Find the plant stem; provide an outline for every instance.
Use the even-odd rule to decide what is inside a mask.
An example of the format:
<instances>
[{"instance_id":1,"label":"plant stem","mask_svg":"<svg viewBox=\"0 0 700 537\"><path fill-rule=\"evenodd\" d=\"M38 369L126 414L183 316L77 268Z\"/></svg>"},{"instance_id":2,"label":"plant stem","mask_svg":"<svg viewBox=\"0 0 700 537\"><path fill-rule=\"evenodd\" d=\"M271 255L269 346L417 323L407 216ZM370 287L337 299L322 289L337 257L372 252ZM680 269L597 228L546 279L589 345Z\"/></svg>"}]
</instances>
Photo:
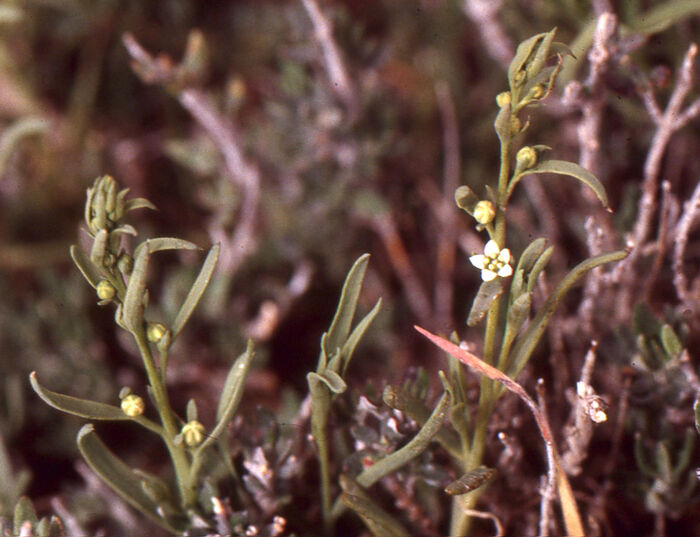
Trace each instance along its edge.
<instances>
[{"instance_id":1,"label":"plant stem","mask_svg":"<svg viewBox=\"0 0 700 537\"><path fill-rule=\"evenodd\" d=\"M480 390L476 421L469 454L464 461L464 471L467 472L479 466L482 462L487 436L487 431L494 403L494 382L484 375L480 382ZM497 205L493 238L500 248L504 248L506 243L506 228L505 207L510 169L511 137L501 140L500 155L500 164L496 205ZM504 293L492 302L487 314L483 354L483 361L492 366L494 362L502 301L508 296ZM465 513L465 509L473 509L479 496L483 491L479 489L460 498L453 499L450 535L459 536L467 535L469 531L470 517Z\"/></svg>"},{"instance_id":2,"label":"plant stem","mask_svg":"<svg viewBox=\"0 0 700 537\"><path fill-rule=\"evenodd\" d=\"M170 406L166 388L154 360L144 328L137 331L132 332L140 351L158 412L165 431L162 436L173 463L180 496L185 506L194 505L196 498L194 487L189 484L189 463L185 449L174 444L174 438L178 433L178 429L173 412Z\"/></svg>"}]
</instances>

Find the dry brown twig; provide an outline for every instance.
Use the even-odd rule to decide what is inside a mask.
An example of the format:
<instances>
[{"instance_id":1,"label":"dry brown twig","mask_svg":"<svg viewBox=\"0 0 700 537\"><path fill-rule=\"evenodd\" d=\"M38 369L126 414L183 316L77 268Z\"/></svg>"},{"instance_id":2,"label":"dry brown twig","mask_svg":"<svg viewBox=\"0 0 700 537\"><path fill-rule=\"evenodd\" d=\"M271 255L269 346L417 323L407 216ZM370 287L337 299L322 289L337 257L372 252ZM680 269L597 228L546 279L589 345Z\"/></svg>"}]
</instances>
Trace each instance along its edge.
<instances>
[{"instance_id":1,"label":"dry brown twig","mask_svg":"<svg viewBox=\"0 0 700 537\"><path fill-rule=\"evenodd\" d=\"M498 18L498 14L502 6L502 0L463 0L462 8L467 16L474 22L481 34L481 40L490 56L500 64L505 69L507 69L514 55L515 47L512 41L508 36Z\"/></svg>"},{"instance_id":2,"label":"dry brown twig","mask_svg":"<svg viewBox=\"0 0 700 537\"><path fill-rule=\"evenodd\" d=\"M245 157L241 148L240 137L234 125L224 119L225 115L216 110L210 98L201 90L188 88L177 91L177 98L181 104L210 136L223 156L227 173L243 192L238 223L232 235L228 234L220 222L213 222L210 226L209 232L213 242L221 242L223 246L218 264L218 270L228 275L234 274L247 257L254 251L256 243L254 224L259 210L260 192L260 173L258 168ZM144 82L170 86L176 79L177 73L171 62L151 56L136 40L133 35L127 33L123 37L123 42L135 65L135 70Z\"/></svg>"},{"instance_id":3,"label":"dry brown twig","mask_svg":"<svg viewBox=\"0 0 700 537\"><path fill-rule=\"evenodd\" d=\"M690 231L695 219L700 215L700 182L698 182L690 198L684 205L683 212L678 221L673 234L675 241L673 253L673 269L674 275L673 282L678 296L684 307L692 310L698 307L696 298L694 298L689 290L687 277L684 272L683 267L683 261Z\"/></svg>"},{"instance_id":4,"label":"dry brown twig","mask_svg":"<svg viewBox=\"0 0 700 537\"><path fill-rule=\"evenodd\" d=\"M323 14L316 0L302 0L302 3L312 22L315 37L322 51L324 66L328 76L331 87L345 105L352 118L358 110L357 94L346 69L340 49L333 38L333 30L331 21Z\"/></svg>"},{"instance_id":5,"label":"dry brown twig","mask_svg":"<svg viewBox=\"0 0 700 537\"><path fill-rule=\"evenodd\" d=\"M548 483L555 479L557 484L560 501L568 534L575 535L584 535L583 527L570 484L560 465L551 428L548 421L545 409L537 404L527 393L522 386L499 370L483 361L473 354L449 341L437 336L418 326L413 326L416 330L445 352L453 356L474 371L502 384L509 391L516 394L528 407L533 415L545 445L548 469Z\"/></svg>"}]
</instances>

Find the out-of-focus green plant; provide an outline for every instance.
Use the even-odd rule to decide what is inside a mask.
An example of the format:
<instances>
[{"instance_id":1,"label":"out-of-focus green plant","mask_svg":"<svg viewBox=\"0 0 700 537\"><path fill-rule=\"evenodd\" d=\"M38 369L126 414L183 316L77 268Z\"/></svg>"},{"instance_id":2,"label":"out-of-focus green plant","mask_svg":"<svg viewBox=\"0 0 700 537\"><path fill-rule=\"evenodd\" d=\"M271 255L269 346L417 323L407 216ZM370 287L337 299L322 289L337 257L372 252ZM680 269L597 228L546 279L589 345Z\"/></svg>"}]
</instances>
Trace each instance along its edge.
<instances>
[{"instance_id":1,"label":"out-of-focus green plant","mask_svg":"<svg viewBox=\"0 0 700 537\"><path fill-rule=\"evenodd\" d=\"M65 537L66 533L60 519L54 515L50 517L45 517L39 518L31 501L26 497L21 497L16 504L12 520L6 517L0 516L0 537Z\"/></svg>"},{"instance_id":2,"label":"out-of-focus green plant","mask_svg":"<svg viewBox=\"0 0 700 537\"><path fill-rule=\"evenodd\" d=\"M473 328L486 316L485 334L482 361L492 369L477 369L483 374L475 420L471 418L467 406L466 387L462 373L450 357L450 415L452 424L459 437L459 446L452 449L464 472L474 480L481 473L489 421L495 404L506 388L493 382L504 372L511 380L517 377L531 357L558 305L574 284L595 267L622 259L627 255L624 250L589 258L572 269L556 287L538 312L531 317L532 296L538 276L546 267L552 255L553 247L546 247L546 240L539 237L526 246L516 265L507 246L506 221L508 203L517 184L529 174L557 174L573 177L591 189L606 209L609 203L604 187L593 174L572 162L542 158L550 148L544 145L521 145L521 135L529 126L529 118L523 116L525 112L535 110L551 92L562 64L562 55L568 53L567 47L554 41L555 30L531 37L519 45L508 70L509 90L499 94L496 99L499 110L494 125L500 144L500 168L495 185L484 184L484 193L478 194L466 186L459 187L455 194L456 204L476 220L478 230L486 230L489 239L483 254L473 255L470 260L481 272L483 282L472 305L467 324ZM468 531L469 519L464 510L472 508L485 487L472 487L464 497L455 499L450 535L465 535ZM559 469L558 480L568 534L580 534L582 526L564 474ZM484 371L494 371L492 376Z\"/></svg>"},{"instance_id":3,"label":"out-of-focus green plant","mask_svg":"<svg viewBox=\"0 0 700 537\"><path fill-rule=\"evenodd\" d=\"M74 397L50 391L39 384L35 372L30 377L31 386L45 402L62 411L93 420L132 421L161 437L170 455L175 475L175 490L161 478L127 466L103 444L91 423L80 429L77 440L81 453L92 469L127 502L170 531L180 534L201 508L201 501L211 503L209 498L200 499L200 487L210 450L217 442L226 443L222 436L235 413L241 398L245 379L253 358L252 343L233 364L220 397L215 426L209 431L198 421L196 403L190 399L184 421L172 410L165 383L168 354L171 346L186 324L207 287L214 270L219 251L218 244L211 248L198 275L175 317L169 324L146 319L149 294L146 284L148 263L152 254L164 250L197 249L191 242L169 237L143 240L135 249L133 257L122 247L124 235L136 235L136 229L123 221L127 213L137 208L154 208L150 202L141 198L126 200L128 189L120 190L112 177L104 176L97 179L88 192L84 218L93 244L89 255L76 246L71 247L71 256L83 275L95 290L101 306L116 305L115 322L133 336L143 361L148 380L146 399L126 387L120 392L121 403L117 406ZM152 420L144 415L148 399L155 407L160 423Z\"/></svg>"}]
</instances>

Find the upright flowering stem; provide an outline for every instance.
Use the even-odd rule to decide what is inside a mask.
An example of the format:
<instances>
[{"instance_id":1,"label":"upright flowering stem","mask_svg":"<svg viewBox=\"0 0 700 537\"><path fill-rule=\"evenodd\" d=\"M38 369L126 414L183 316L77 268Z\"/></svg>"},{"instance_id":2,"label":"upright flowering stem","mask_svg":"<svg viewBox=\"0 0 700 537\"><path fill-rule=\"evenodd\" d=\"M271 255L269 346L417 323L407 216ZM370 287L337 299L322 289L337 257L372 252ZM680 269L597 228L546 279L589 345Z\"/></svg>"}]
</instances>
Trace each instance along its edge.
<instances>
[{"instance_id":1,"label":"upright flowering stem","mask_svg":"<svg viewBox=\"0 0 700 537\"><path fill-rule=\"evenodd\" d=\"M475 425L471 445L466 458L463 462L464 470L468 471L481 466L487 437L487 431L494 403L493 390L494 382L483 375L480 382L480 392ZM500 154L500 164L495 215L492 239L501 247L506 247L506 228L505 207L508 183L510 172L511 136L506 136L501 139ZM465 509L473 509L479 497L486 490L481 487L459 499L455 498L453 502L450 535L461 536L469 533L470 517L465 514ZM498 335L501 304L505 293L492 302L487 313L486 327L483 352L483 359L489 366L493 364L496 352L496 340Z\"/></svg>"},{"instance_id":2,"label":"upright flowering stem","mask_svg":"<svg viewBox=\"0 0 700 537\"><path fill-rule=\"evenodd\" d=\"M154 360L146 334L145 329L132 332L143 360L149 382L160 418L164 428L163 439L166 445L174 466L179 492L185 505L193 505L196 501L195 489L189 485L189 462L184 448L175 444L174 440L179 431L175 418L168 399L166 388Z\"/></svg>"}]
</instances>

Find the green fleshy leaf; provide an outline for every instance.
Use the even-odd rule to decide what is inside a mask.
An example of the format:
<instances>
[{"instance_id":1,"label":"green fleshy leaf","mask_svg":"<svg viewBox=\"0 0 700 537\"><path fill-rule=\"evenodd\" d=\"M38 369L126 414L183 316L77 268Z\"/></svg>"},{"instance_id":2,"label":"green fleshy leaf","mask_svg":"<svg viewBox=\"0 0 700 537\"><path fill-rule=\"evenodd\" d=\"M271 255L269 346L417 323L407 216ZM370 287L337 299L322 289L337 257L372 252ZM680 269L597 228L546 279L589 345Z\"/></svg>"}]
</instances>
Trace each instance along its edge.
<instances>
[{"instance_id":1,"label":"green fleshy leaf","mask_svg":"<svg viewBox=\"0 0 700 537\"><path fill-rule=\"evenodd\" d=\"M508 362L504 367L511 378L516 378L529 359L547 326L558 305L571 288L586 274L592 269L607 263L623 260L629 253L625 251L617 251L610 253L604 254L590 258L580 263L570 271L554 290L528 327L518 340L510 354ZM499 387L499 393L503 393L504 388Z\"/></svg>"},{"instance_id":2,"label":"green fleshy leaf","mask_svg":"<svg viewBox=\"0 0 700 537\"><path fill-rule=\"evenodd\" d=\"M154 210L157 210L156 206L148 200L144 198L135 198L128 201L124 204L124 211L125 213L135 209L146 208Z\"/></svg>"},{"instance_id":3,"label":"green fleshy leaf","mask_svg":"<svg viewBox=\"0 0 700 537\"><path fill-rule=\"evenodd\" d=\"M133 269L130 275L124 300L122 311L122 322L129 330L135 333L143 330L144 295L146 291L146 286L147 266L150 256L149 248L147 246L148 240L137 248Z\"/></svg>"},{"instance_id":4,"label":"green fleshy leaf","mask_svg":"<svg viewBox=\"0 0 700 537\"><path fill-rule=\"evenodd\" d=\"M93 263L87 255L76 245L72 245L70 248L70 255L77 267L93 288L97 287L97 285L104 277L99 267Z\"/></svg>"},{"instance_id":5,"label":"green fleshy leaf","mask_svg":"<svg viewBox=\"0 0 700 537\"><path fill-rule=\"evenodd\" d=\"M519 259L515 270L522 269L525 274L528 274L532 269L537 260L544 250L546 245L546 240L540 237L532 241L525 249Z\"/></svg>"},{"instance_id":6,"label":"green fleshy leaf","mask_svg":"<svg viewBox=\"0 0 700 537\"><path fill-rule=\"evenodd\" d=\"M198 411L195 399L189 399L186 406L186 421L189 422L194 421L198 421Z\"/></svg>"},{"instance_id":7,"label":"green fleshy leaf","mask_svg":"<svg viewBox=\"0 0 700 537\"><path fill-rule=\"evenodd\" d=\"M249 340L245 353L238 357L232 366L227 376L221 395L217 409L216 419L217 423L215 427L203 444L199 446L199 451L203 450L206 446L222 434L234 416L242 397L246 379L252 363L255 354L252 340Z\"/></svg>"},{"instance_id":8,"label":"green fleshy leaf","mask_svg":"<svg viewBox=\"0 0 700 537\"><path fill-rule=\"evenodd\" d=\"M90 257L91 261L97 266L99 267L103 266L107 247L107 240L109 236L107 229L100 229L94 237L94 241L91 248Z\"/></svg>"},{"instance_id":9,"label":"green fleshy leaf","mask_svg":"<svg viewBox=\"0 0 700 537\"><path fill-rule=\"evenodd\" d=\"M503 347L507 349L511 346L517 335L530 313L532 297L532 292L525 292L518 297L510 306L508 310L507 322L503 342Z\"/></svg>"},{"instance_id":10,"label":"green fleshy leaf","mask_svg":"<svg viewBox=\"0 0 700 537\"><path fill-rule=\"evenodd\" d=\"M30 384L39 397L50 406L58 410L77 416L93 420L122 421L130 420L136 422L157 434L162 434L162 430L161 426L143 416L130 417L125 414L120 407L116 406L66 395L51 391L41 386L36 377L36 372L30 373Z\"/></svg>"},{"instance_id":11,"label":"green fleshy leaf","mask_svg":"<svg viewBox=\"0 0 700 537\"><path fill-rule=\"evenodd\" d=\"M358 484L365 488L368 488L385 476L403 466L422 453L428 446L430 442L441 429L448 409L449 397L444 392L432 413L418 433L406 444L401 448L377 461L371 466L358 475L356 479Z\"/></svg>"},{"instance_id":12,"label":"green fleshy leaf","mask_svg":"<svg viewBox=\"0 0 700 537\"><path fill-rule=\"evenodd\" d=\"M545 269L551 258L554 250L554 246L549 246L540 256L537 260L535 264L530 272L527 277L527 291L528 293L532 292L537 281L539 274Z\"/></svg>"},{"instance_id":13,"label":"green fleshy leaf","mask_svg":"<svg viewBox=\"0 0 700 537\"><path fill-rule=\"evenodd\" d=\"M683 349L683 347L678 337L672 327L668 324L664 324L661 329L661 341L664 349L670 358L675 358L679 357Z\"/></svg>"},{"instance_id":14,"label":"green fleshy leaf","mask_svg":"<svg viewBox=\"0 0 700 537\"><path fill-rule=\"evenodd\" d=\"M502 293L503 289L502 283L500 277L496 279L482 283L472 305L467 321L467 325L472 327L479 323L486 314L493 301Z\"/></svg>"},{"instance_id":15,"label":"green fleshy leaf","mask_svg":"<svg viewBox=\"0 0 700 537\"><path fill-rule=\"evenodd\" d=\"M341 496L341 500L344 505L357 513L363 520L365 524L376 537L409 537L411 534L403 528L403 526L390 515L375 503L364 489L351 478L343 474L340 477L340 481L343 492Z\"/></svg>"},{"instance_id":16,"label":"green fleshy leaf","mask_svg":"<svg viewBox=\"0 0 700 537\"><path fill-rule=\"evenodd\" d=\"M327 355L332 355L343 345L347 338L349 333L359 297L365 272L370 258L369 254L364 254L355 261L346 278L339 301L338 306L325 340L325 350Z\"/></svg>"},{"instance_id":17,"label":"green fleshy leaf","mask_svg":"<svg viewBox=\"0 0 700 537\"><path fill-rule=\"evenodd\" d=\"M39 383L36 377L36 372L30 373L30 382L33 389L42 400L54 408L73 415L89 419L100 420L131 420L132 418L126 415L120 407L98 402L61 394L54 392L42 387Z\"/></svg>"},{"instance_id":18,"label":"green fleshy leaf","mask_svg":"<svg viewBox=\"0 0 700 537\"><path fill-rule=\"evenodd\" d=\"M350 361L354 353L356 347L380 310L382 302L380 298L372 309L355 327L343 345L341 352L343 362L341 374L344 376Z\"/></svg>"},{"instance_id":19,"label":"green fleshy leaf","mask_svg":"<svg viewBox=\"0 0 700 537\"><path fill-rule=\"evenodd\" d=\"M694 403L695 427L699 435L700 433L700 399L696 399Z\"/></svg>"},{"instance_id":20,"label":"green fleshy leaf","mask_svg":"<svg viewBox=\"0 0 700 537\"><path fill-rule=\"evenodd\" d=\"M475 205L480 201L478 196L466 185L462 185L455 190L455 201L458 206L472 216Z\"/></svg>"},{"instance_id":21,"label":"green fleshy leaf","mask_svg":"<svg viewBox=\"0 0 700 537\"><path fill-rule=\"evenodd\" d=\"M312 383L321 386L325 386L328 390L334 394L338 394L342 393L347 389L347 385L340 375L328 368L321 374L311 372L307 374L307 379L310 385Z\"/></svg>"},{"instance_id":22,"label":"green fleshy leaf","mask_svg":"<svg viewBox=\"0 0 700 537\"><path fill-rule=\"evenodd\" d=\"M141 487L142 478L110 451L99 438L95 432L92 424L86 424L79 432L77 438L78 447L83 457L94 472L120 496L130 505L144 514L160 526L175 533L181 533L186 528L173 526L174 522L163 519L159 514L158 506Z\"/></svg>"},{"instance_id":23,"label":"green fleshy leaf","mask_svg":"<svg viewBox=\"0 0 700 537\"><path fill-rule=\"evenodd\" d=\"M38 520L37 514L31 501L28 497L24 496L20 498L15 507L13 521L14 535L20 535L21 533L22 524L27 521L31 523L32 527L37 524Z\"/></svg>"},{"instance_id":24,"label":"green fleshy leaf","mask_svg":"<svg viewBox=\"0 0 700 537\"><path fill-rule=\"evenodd\" d=\"M216 244L211 247L196 279L175 318L171 327L172 340L174 340L181 331L196 307L209 284L217 262L220 250L220 244Z\"/></svg>"},{"instance_id":25,"label":"green fleshy leaf","mask_svg":"<svg viewBox=\"0 0 700 537\"><path fill-rule=\"evenodd\" d=\"M518 93L513 91L522 86L526 81L524 77L516 81L516 76L526 67L526 63L532 58L533 54L540 43L548 34L542 33L531 37L518 45L515 55L508 68L508 78L511 92L514 97Z\"/></svg>"},{"instance_id":26,"label":"green fleshy leaf","mask_svg":"<svg viewBox=\"0 0 700 537\"><path fill-rule=\"evenodd\" d=\"M596 195L604 207L608 208L608 199L605 189L598 179L590 172L577 164L571 162L559 160L547 160L537 164L518 175L514 176L509 184L506 199L510 198L513 190L522 177L529 174L536 174L551 173L569 176L577 179L593 190Z\"/></svg>"},{"instance_id":27,"label":"green fleshy leaf","mask_svg":"<svg viewBox=\"0 0 700 537\"><path fill-rule=\"evenodd\" d=\"M683 445L677 453L676 456L676 463L672 471L672 478L673 482L677 482L681 476L687 469L690 463L695 441L695 436L691 429L687 427Z\"/></svg>"},{"instance_id":28,"label":"green fleshy leaf","mask_svg":"<svg viewBox=\"0 0 700 537\"><path fill-rule=\"evenodd\" d=\"M542 71L545 64L550 55L550 49L557 29L554 29L544 34L531 61L526 64L526 69L528 80L532 79Z\"/></svg>"}]
</instances>

